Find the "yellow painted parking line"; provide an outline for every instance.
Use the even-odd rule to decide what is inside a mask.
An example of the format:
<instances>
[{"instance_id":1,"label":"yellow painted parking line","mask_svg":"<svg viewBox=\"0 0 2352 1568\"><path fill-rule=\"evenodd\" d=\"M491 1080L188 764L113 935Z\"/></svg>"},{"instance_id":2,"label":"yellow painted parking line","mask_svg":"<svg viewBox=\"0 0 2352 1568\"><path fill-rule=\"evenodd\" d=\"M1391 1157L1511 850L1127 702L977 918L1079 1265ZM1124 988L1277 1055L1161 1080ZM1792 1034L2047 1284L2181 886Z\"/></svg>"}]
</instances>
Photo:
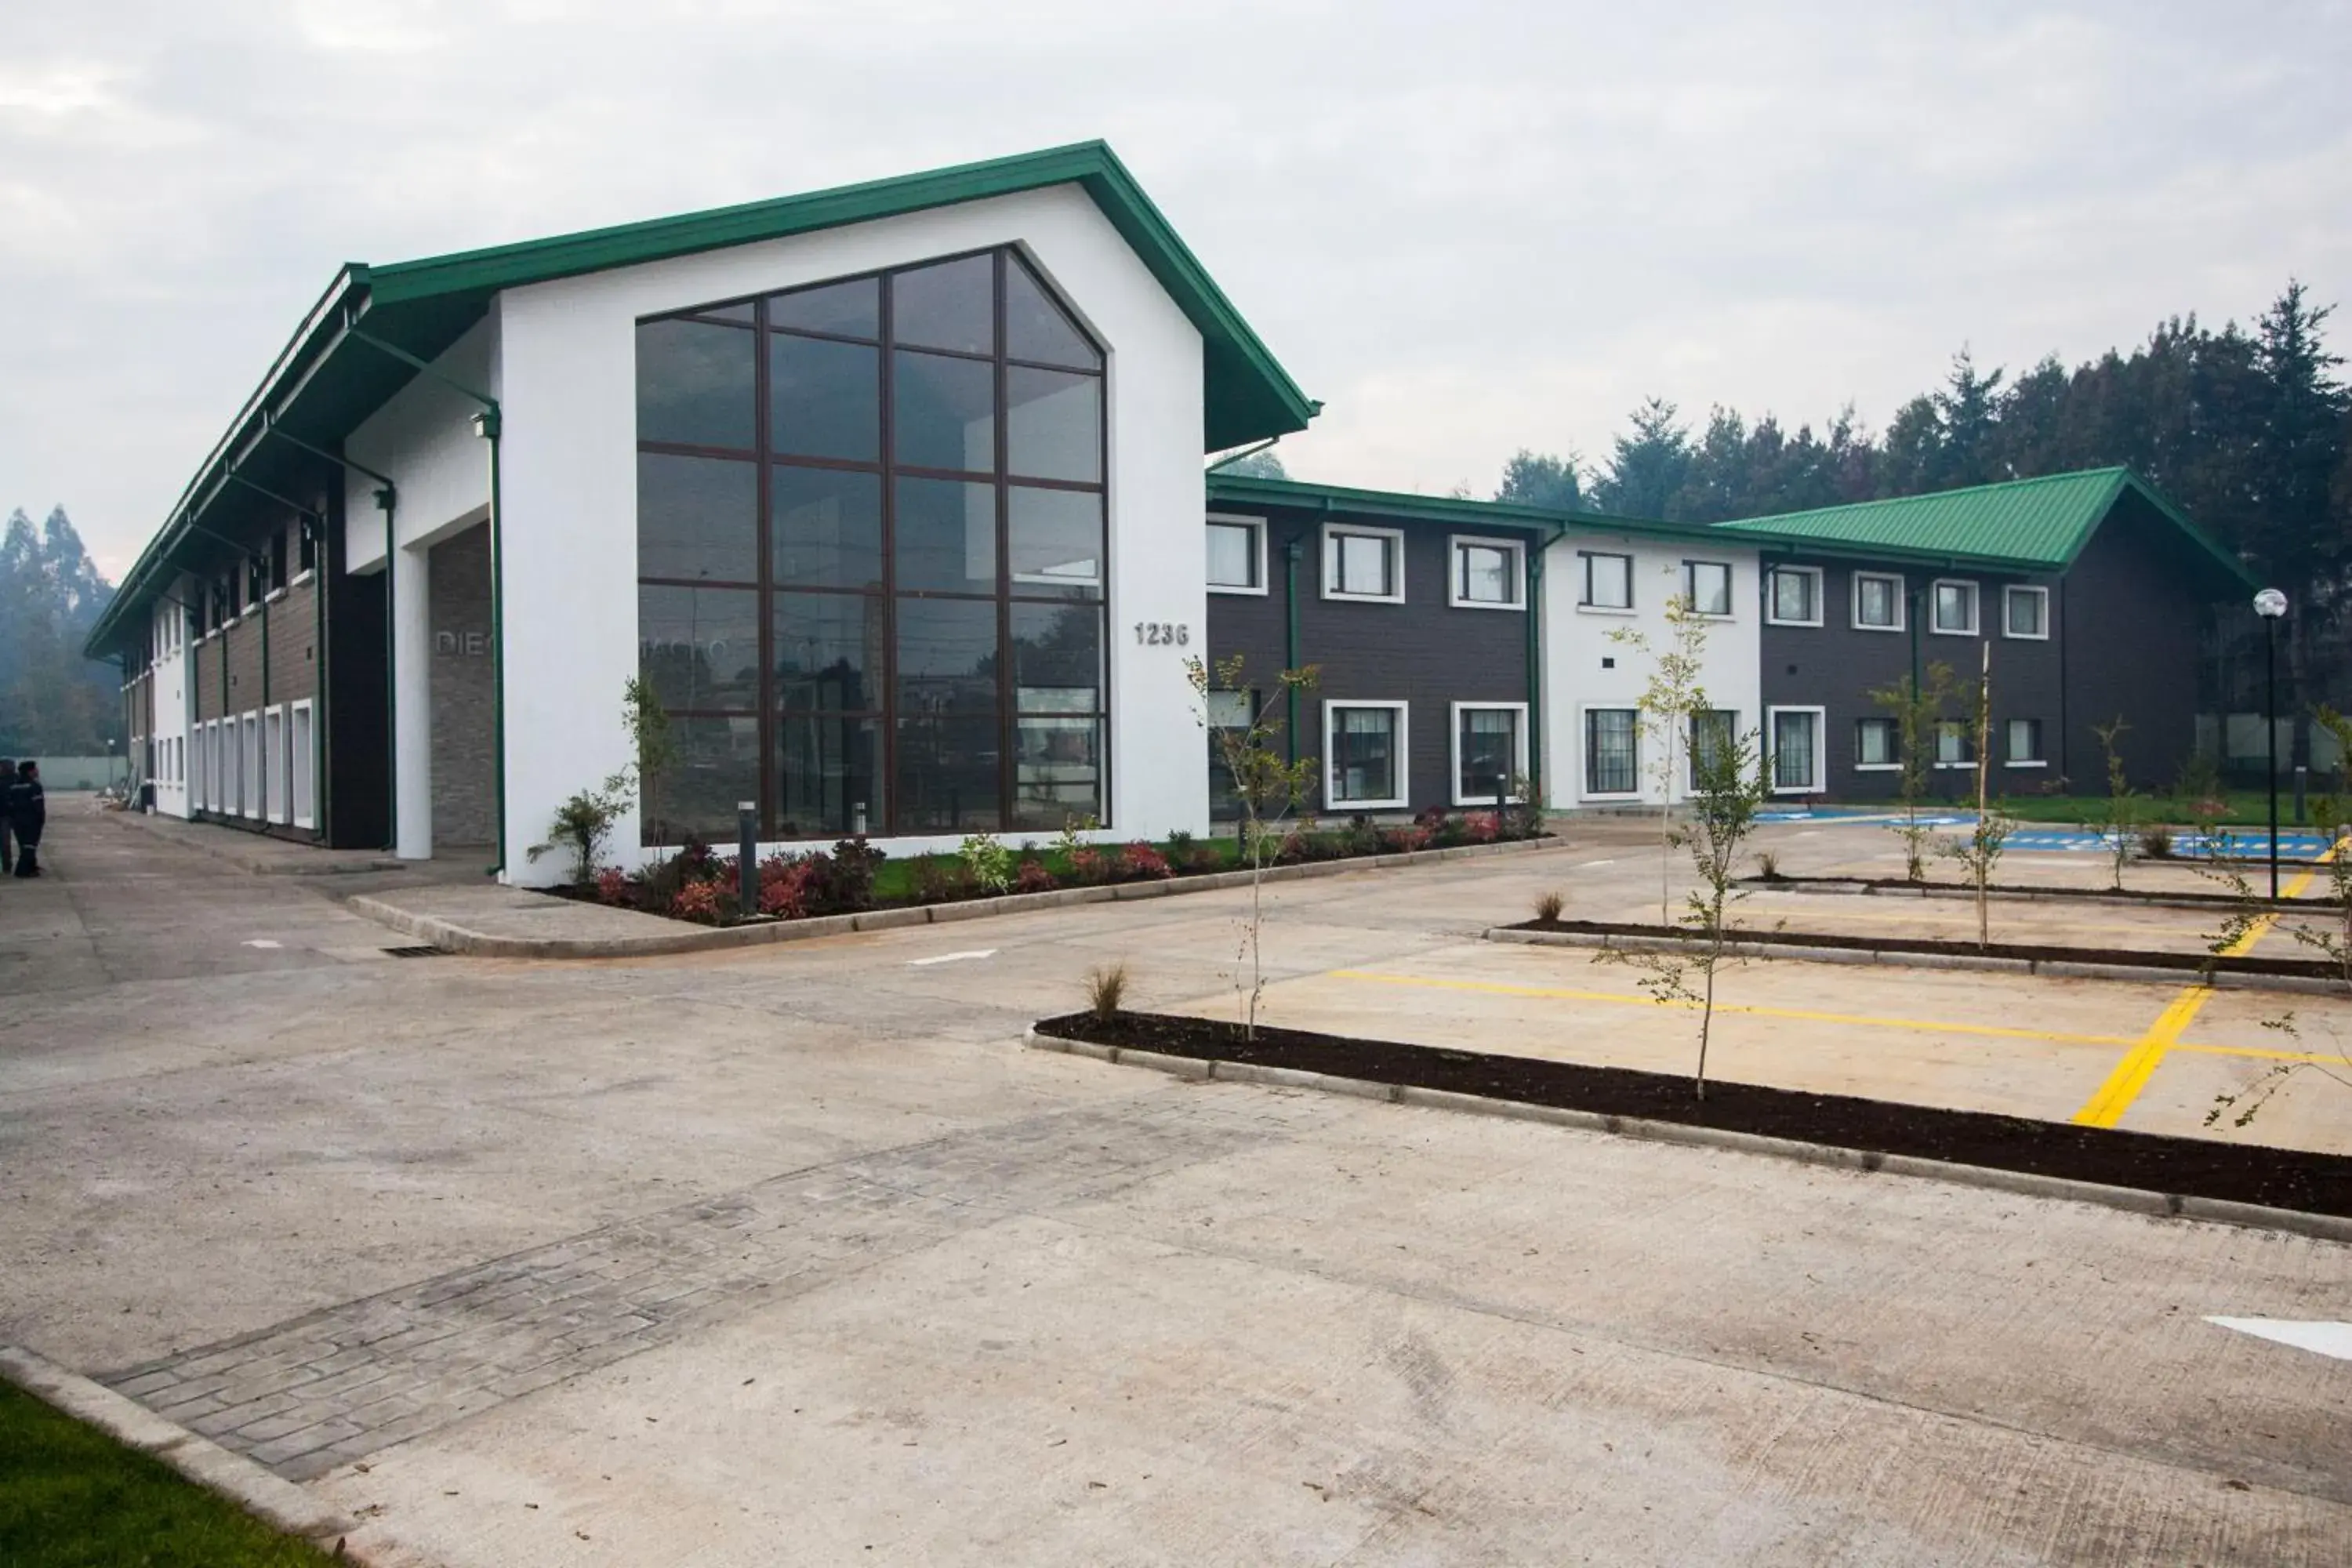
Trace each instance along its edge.
<instances>
[{"instance_id":1,"label":"yellow painted parking line","mask_svg":"<svg viewBox=\"0 0 2352 1568\"><path fill-rule=\"evenodd\" d=\"M2131 1037L2044 1030L1735 1004L1717 1003L1716 1012L1844 1026L2105 1047L2135 1047L2140 1042ZM1581 1000L1654 1008L1660 1003L1647 995L1567 988L1526 986L1502 983L1442 979L1351 970L1329 971L1330 977L1396 984L1549 999Z\"/></svg>"},{"instance_id":2,"label":"yellow painted parking line","mask_svg":"<svg viewBox=\"0 0 2352 1568\"><path fill-rule=\"evenodd\" d=\"M2144 1037L2126 1054L2072 1120L2081 1125L2114 1128L2133 1104L2169 1050L2179 1045L2179 1037L2214 993L2211 986L2196 983L2177 995ZM2279 917L2274 911L2255 919L2240 939L2221 951L2223 957L2247 954L2275 925ZM2300 897L2317 874L2317 866L2326 864L2347 845L2337 841L2323 852L2313 868L2301 873L2284 890L2286 898Z\"/></svg>"}]
</instances>

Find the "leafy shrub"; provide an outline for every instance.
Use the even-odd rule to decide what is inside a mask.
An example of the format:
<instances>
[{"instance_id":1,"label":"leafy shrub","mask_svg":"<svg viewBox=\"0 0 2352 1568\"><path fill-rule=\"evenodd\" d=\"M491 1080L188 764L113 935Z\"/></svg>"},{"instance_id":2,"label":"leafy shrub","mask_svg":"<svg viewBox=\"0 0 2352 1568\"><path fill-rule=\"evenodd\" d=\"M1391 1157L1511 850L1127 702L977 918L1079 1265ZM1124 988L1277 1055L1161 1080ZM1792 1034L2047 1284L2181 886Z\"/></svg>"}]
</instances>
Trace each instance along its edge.
<instances>
[{"instance_id":1,"label":"leafy shrub","mask_svg":"<svg viewBox=\"0 0 2352 1568\"><path fill-rule=\"evenodd\" d=\"M1410 852L1428 848L1434 836L1431 829L1416 824L1412 826L1392 828L1382 834L1382 846L1391 852Z\"/></svg>"},{"instance_id":2,"label":"leafy shrub","mask_svg":"<svg viewBox=\"0 0 2352 1568\"><path fill-rule=\"evenodd\" d=\"M719 887L716 881L691 881L681 886L670 900L669 910L673 917L714 925L719 923L721 904Z\"/></svg>"},{"instance_id":3,"label":"leafy shrub","mask_svg":"<svg viewBox=\"0 0 2352 1568\"><path fill-rule=\"evenodd\" d=\"M816 868L807 889L810 913L822 914L858 912L872 908L872 889L877 868L887 856L860 837L840 839L829 856L819 854L810 857Z\"/></svg>"},{"instance_id":4,"label":"leafy shrub","mask_svg":"<svg viewBox=\"0 0 2352 1568\"><path fill-rule=\"evenodd\" d=\"M964 882L982 894L1000 894L1009 889L1013 880L1013 852L992 835L982 833L966 837L959 850Z\"/></svg>"},{"instance_id":5,"label":"leafy shrub","mask_svg":"<svg viewBox=\"0 0 2352 1568\"><path fill-rule=\"evenodd\" d=\"M1171 834L1168 841L1167 858L1177 872L1202 873L1217 869L1223 861L1214 846L1201 841L1189 832L1180 830Z\"/></svg>"},{"instance_id":6,"label":"leafy shrub","mask_svg":"<svg viewBox=\"0 0 2352 1568\"><path fill-rule=\"evenodd\" d=\"M1282 835L1269 858L1274 864L1286 865L1303 863L1313 857L1314 845L1308 835L1297 827L1293 827Z\"/></svg>"},{"instance_id":7,"label":"leafy shrub","mask_svg":"<svg viewBox=\"0 0 2352 1568\"><path fill-rule=\"evenodd\" d=\"M1129 976L1124 962L1097 967L1088 973L1089 1009L1098 1020L1108 1021L1120 1012Z\"/></svg>"},{"instance_id":8,"label":"leafy shrub","mask_svg":"<svg viewBox=\"0 0 2352 1568\"><path fill-rule=\"evenodd\" d=\"M1060 883L1048 867L1039 859L1026 859L1022 862L1014 877L1013 887L1019 892L1031 893L1055 890Z\"/></svg>"},{"instance_id":9,"label":"leafy shrub","mask_svg":"<svg viewBox=\"0 0 2352 1568\"><path fill-rule=\"evenodd\" d=\"M2168 826L2159 823L2151 823L2143 826L2138 832L2137 840L2140 852L2148 858L2167 859L2173 857L2175 848L2172 832Z\"/></svg>"},{"instance_id":10,"label":"leafy shrub","mask_svg":"<svg viewBox=\"0 0 2352 1568\"><path fill-rule=\"evenodd\" d=\"M955 900L971 896L974 887L967 863L959 858L942 855L926 855L917 858L910 864L910 879L914 897L920 903L937 903Z\"/></svg>"},{"instance_id":11,"label":"leafy shrub","mask_svg":"<svg viewBox=\"0 0 2352 1568\"><path fill-rule=\"evenodd\" d=\"M1492 812L1472 813L1463 820L1463 833L1469 842L1479 844L1490 844L1499 841L1502 837L1502 822L1498 814Z\"/></svg>"},{"instance_id":12,"label":"leafy shrub","mask_svg":"<svg viewBox=\"0 0 2352 1568\"><path fill-rule=\"evenodd\" d=\"M719 862L708 842L689 834L678 851L645 872L640 900L646 909L668 910L680 891L688 885L716 881L721 874Z\"/></svg>"},{"instance_id":13,"label":"leafy shrub","mask_svg":"<svg viewBox=\"0 0 2352 1568\"><path fill-rule=\"evenodd\" d=\"M1119 853L1117 864L1117 874L1121 880L1141 880L1170 878L1174 873L1167 859L1149 842L1138 840L1129 844Z\"/></svg>"},{"instance_id":14,"label":"leafy shrub","mask_svg":"<svg viewBox=\"0 0 2352 1568\"><path fill-rule=\"evenodd\" d=\"M629 775L625 772L608 777L600 790L579 790L557 809L551 823L551 841L529 847L526 858L533 861L560 847L569 852L572 860L571 881L575 886L586 885L594 878L596 864L610 833L630 805L632 792Z\"/></svg>"},{"instance_id":15,"label":"leafy shrub","mask_svg":"<svg viewBox=\"0 0 2352 1568\"><path fill-rule=\"evenodd\" d=\"M760 865L759 906L762 913L780 919L798 919L809 913L812 888L817 878L822 855L780 853L771 856Z\"/></svg>"},{"instance_id":16,"label":"leafy shrub","mask_svg":"<svg viewBox=\"0 0 2352 1568\"><path fill-rule=\"evenodd\" d=\"M1782 880L1782 874L1780 868L1776 853L1768 850L1759 852L1755 857L1759 878L1766 882Z\"/></svg>"},{"instance_id":17,"label":"leafy shrub","mask_svg":"<svg viewBox=\"0 0 2352 1568\"><path fill-rule=\"evenodd\" d=\"M1381 847L1381 833L1368 815L1357 814L1351 817L1339 836L1339 844L1345 855L1362 856L1377 853Z\"/></svg>"},{"instance_id":18,"label":"leafy shrub","mask_svg":"<svg viewBox=\"0 0 2352 1568\"><path fill-rule=\"evenodd\" d=\"M597 898L600 902L616 906L625 904L628 900L630 889L627 876L619 868L604 868L597 873L595 879Z\"/></svg>"},{"instance_id":19,"label":"leafy shrub","mask_svg":"<svg viewBox=\"0 0 2352 1568\"><path fill-rule=\"evenodd\" d=\"M1533 781L1524 774L1513 774L1510 791L1515 802L1502 812L1505 837L1515 841L1540 837L1544 833L1543 807L1537 796Z\"/></svg>"},{"instance_id":20,"label":"leafy shrub","mask_svg":"<svg viewBox=\"0 0 2352 1568\"><path fill-rule=\"evenodd\" d=\"M1076 885L1084 886L1098 885L1110 879L1113 868L1111 858L1108 854L1091 847L1083 846L1068 852L1071 881Z\"/></svg>"},{"instance_id":21,"label":"leafy shrub","mask_svg":"<svg viewBox=\"0 0 2352 1568\"><path fill-rule=\"evenodd\" d=\"M1549 890L1539 896L1535 908L1536 919L1547 922L1556 922L1560 919L1564 907L1564 897L1557 890Z\"/></svg>"}]
</instances>

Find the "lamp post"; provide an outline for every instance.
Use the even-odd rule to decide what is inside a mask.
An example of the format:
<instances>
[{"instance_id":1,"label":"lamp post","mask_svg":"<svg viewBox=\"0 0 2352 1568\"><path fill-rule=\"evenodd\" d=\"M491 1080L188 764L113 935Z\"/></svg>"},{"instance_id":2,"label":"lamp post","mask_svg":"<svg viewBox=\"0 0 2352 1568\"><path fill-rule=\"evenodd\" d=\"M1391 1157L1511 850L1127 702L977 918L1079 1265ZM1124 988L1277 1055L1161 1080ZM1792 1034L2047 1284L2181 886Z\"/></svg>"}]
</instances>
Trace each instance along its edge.
<instances>
[{"instance_id":1,"label":"lamp post","mask_svg":"<svg viewBox=\"0 0 2352 1568\"><path fill-rule=\"evenodd\" d=\"M2275 588L2264 588L2254 596L2253 606L2263 626L2265 637L2265 744L2268 781L2268 805L2270 896L2274 901L2279 896L2278 810L2276 742L2275 625L2287 613L2289 602L2285 593Z\"/></svg>"}]
</instances>

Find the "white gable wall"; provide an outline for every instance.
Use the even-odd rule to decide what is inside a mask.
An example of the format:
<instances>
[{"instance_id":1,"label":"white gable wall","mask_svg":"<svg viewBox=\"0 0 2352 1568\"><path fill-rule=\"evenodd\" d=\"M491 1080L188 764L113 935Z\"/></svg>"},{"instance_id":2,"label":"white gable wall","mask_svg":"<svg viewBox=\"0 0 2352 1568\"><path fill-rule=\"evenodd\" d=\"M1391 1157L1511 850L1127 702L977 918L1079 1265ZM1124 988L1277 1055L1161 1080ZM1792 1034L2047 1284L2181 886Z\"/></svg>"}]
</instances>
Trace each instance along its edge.
<instances>
[{"instance_id":1,"label":"white gable wall","mask_svg":"<svg viewBox=\"0 0 2352 1568\"><path fill-rule=\"evenodd\" d=\"M620 712L623 684L637 671L635 327L641 317L1007 243L1020 243L1108 350L1108 387L1110 749L1108 837L1145 837L1207 827L1206 773L1179 647L1137 646L1136 622L1178 623L1201 633L1204 618L1202 341L1196 330L1083 191L1064 186L512 289L499 297L495 356L504 416L500 509L503 531L508 878L545 884L562 874L561 857L526 860L562 801L625 765L632 754ZM614 858L633 861L639 832L634 816L614 833ZM954 839L882 840L896 855L952 846Z\"/></svg>"}]
</instances>

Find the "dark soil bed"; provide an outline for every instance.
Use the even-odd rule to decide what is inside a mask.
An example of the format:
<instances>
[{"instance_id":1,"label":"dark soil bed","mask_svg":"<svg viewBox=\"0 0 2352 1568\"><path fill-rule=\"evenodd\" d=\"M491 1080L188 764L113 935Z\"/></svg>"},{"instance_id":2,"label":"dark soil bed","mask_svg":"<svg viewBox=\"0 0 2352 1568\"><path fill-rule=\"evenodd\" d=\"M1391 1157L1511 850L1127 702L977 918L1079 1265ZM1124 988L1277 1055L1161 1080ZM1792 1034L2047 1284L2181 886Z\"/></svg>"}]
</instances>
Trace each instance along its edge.
<instances>
[{"instance_id":1,"label":"dark soil bed","mask_svg":"<svg viewBox=\"0 0 2352 1568\"><path fill-rule=\"evenodd\" d=\"M2156 1192L2352 1217L2352 1159L2335 1155L2228 1144L1843 1096L1814 1094L1717 1080L1699 1100L1686 1077L1260 1026L1253 1042L1233 1023L1150 1013L1122 1013L1107 1021L1083 1012L1039 1022L1039 1034L1178 1056L1300 1069L1360 1079L1975 1165Z\"/></svg>"},{"instance_id":2,"label":"dark soil bed","mask_svg":"<svg viewBox=\"0 0 2352 1568\"><path fill-rule=\"evenodd\" d=\"M2174 971L2191 976L2210 973L2255 974L2328 981L2341 978L2339 968L2326 961L2130 949L2089 948L2048 944L1995 942L1980 947L1973 942L1739 928L1727 933L1733 943L1863 952L1985 957L2042 963L2095 964ZM1564 920L1531 920L1499 928L1506 930L1651 939L1669 938L1692 942L1699 941L1688 928L1652 924Z\"/></svg>"},{"instance_id":3,"label":"dark soil bed","mask_svg":"<svg viewBox=\"0 0 2352 1568\"><path fill-rule=\"evenodd\" d=\"M2184 903L2231 909L2247 901L2233 892L2186 889L2168 891L2138 889L2085 888L1991 884L1987 890L1998 897L2056 901L2141 902L2160 906ZM1781 874L1738 879L1739 887L1790 891L1848 889L1864 894L1921 897L1972 897L1974 889L1969 884L1918 882L1901 878L1874 879ZM2332 901L2323 897L2284 898L2274 901L2258 895L2254 901L2264 908L2329 908ZM2313 866L2316 862L2282 863L2283 869L2294 865Z\"/></svg>"}]
</instances>

